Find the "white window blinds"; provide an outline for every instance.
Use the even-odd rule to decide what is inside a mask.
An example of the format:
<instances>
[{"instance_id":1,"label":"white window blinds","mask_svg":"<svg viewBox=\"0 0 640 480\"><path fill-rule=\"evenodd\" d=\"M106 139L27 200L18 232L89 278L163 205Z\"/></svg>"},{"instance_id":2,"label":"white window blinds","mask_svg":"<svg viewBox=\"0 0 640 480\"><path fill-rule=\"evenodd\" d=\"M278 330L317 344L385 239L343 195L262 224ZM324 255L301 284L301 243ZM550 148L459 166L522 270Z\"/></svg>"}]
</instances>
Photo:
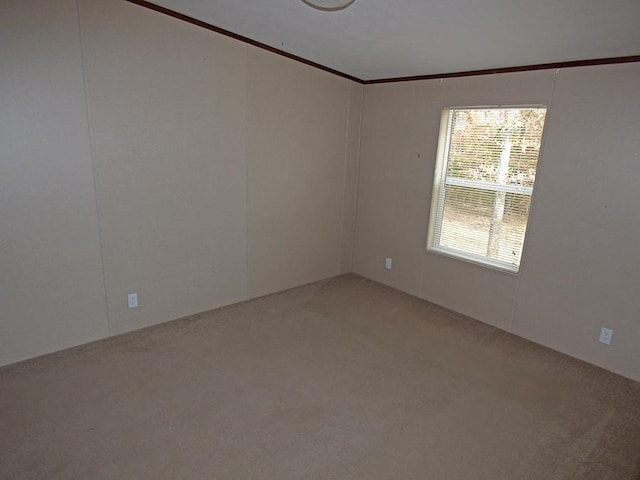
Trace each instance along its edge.
<instances>
[{"instance_id":1,"label":"white window blinds","mask_svg":"<svg viewBox=\"0 0 640 480\"><path fill-rule=\"evenodd\" d=\"M512 271L518 271L522 252L546 112L543 107L510 107L506 108L454 108L445 110L441 130L439 151L435 177L429 238L429 249Z\"/></svg>"}]
</instances>

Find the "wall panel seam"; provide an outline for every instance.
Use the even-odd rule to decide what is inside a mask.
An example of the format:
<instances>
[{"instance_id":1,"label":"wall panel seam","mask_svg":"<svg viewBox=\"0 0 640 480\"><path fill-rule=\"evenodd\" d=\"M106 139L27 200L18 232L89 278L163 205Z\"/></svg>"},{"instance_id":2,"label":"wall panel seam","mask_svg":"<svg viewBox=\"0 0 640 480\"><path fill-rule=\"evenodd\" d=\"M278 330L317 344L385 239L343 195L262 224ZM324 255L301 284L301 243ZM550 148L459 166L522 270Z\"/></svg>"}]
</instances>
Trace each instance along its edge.
<instances>
[{"instance_id":1,"label":"wall panel seam","mask_svg":"<svg viewBox=\"0 0 640 480\"><path fill-rule=\"evenodd\" d=\"M109 301L105 263L105 257L103 245L103 228L101 211L98 190L97 172L95 158L95 145L91 119L91 114L89 102L87 73L85 63L85 51L83 39L83 33L81 17L80 0L76 0L76 11L82 76L87 128L87 134L89 142L93 184L96 209L99 247L100 253L101 268L104 298L104 304L107 326L108 336L112 336L112 330L109 309Z\"/></svg>"},{"instance_id":2,"label":"wall panel seam","mask_svg":"<svg viewBox=\"0 0 640 480\"><path fill-rule=\"evenodd\" d=\"M549 119L553 113L552 106L555 94L556 84L560 69L556 69L551 84L550 92L547 103L547 109L541 147L540 148L538 164L536 168L536 175L539 176L540 168L544 168L545 154L545 135L549 123ZM525 235L522 253L521 267L516 279L516 284L514 289L511 313L509 320L508 331L513 333L514 329L522 274L526 268L526 262L528 257L527 240L527 235ZM535 210L535 203L536 191L534 185L534 190L532 194L530 210L527 222L527 230L529 230L529 224L533 215L532 214Z\"/></svg>"},{"instance_id":3,"label":"wall panel seam","mask_svg":"<svg viewBox=\"0 0 640 480\"><path fill-rule=\"evenodd\" d=\"M354 216L352 236L352 252L350 264L350 273L354 273L354 267L356 247L357 224L359 216L358 212L359 192L361 172L361 158L364 117L365 91L366 86L361 88L360 99L360 104L357 147L355 173L355 187L353 216Z\"/></svg>"},{"instance_id":4,"label":"wall panel seam","mask_svg":"<svg viewBox=\"0 0 640 480\"><path fill-rule=\"evenodd\" d=\"M343 251L344 245L343 245L345 233L345 224L347 203L348 181L347 183L349 156L350 124L352 88L352 84L349 82L346 106L346 115L344 145L343 183L343 190L342 207L340 227L340 233L338 253L338 266L337 270L339 274L341 273L343 257L346 252Z\"/></svg>"}]
</instances>

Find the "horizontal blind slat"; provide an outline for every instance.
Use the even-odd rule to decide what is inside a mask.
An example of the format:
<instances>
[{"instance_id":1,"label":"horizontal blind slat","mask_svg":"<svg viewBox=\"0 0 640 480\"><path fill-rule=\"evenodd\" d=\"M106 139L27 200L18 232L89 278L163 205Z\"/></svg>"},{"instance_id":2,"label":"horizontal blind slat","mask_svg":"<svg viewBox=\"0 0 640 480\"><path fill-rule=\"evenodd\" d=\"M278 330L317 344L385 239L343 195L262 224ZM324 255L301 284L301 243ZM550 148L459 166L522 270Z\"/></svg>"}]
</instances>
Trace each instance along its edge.
<instances>
[{"instance_id":1,"label":"horizontal blind slat","mask_svg":"<svg viewBox=\"0 0 640 480\"><path fill-rule=\"evenodd\" d=\"M475 188L494 191L500 191L512 193L516 193L531 196L534 188L525 186L509 184L500 184L496 183L472 180L468 180L463 178L451 177L447 177L445 181L446 185L450 185Z\"/></svg>"},{"instance_id":2,"label":"horizontal blind slat","mask_svg":"<svg viewBox=\"0 0 640 480\"><path fill-rule=\"evenodd\" d=\"M522 108L452 109L449 113L447 136L448 146L441 188L443 192L434 222L436 235L433 245L436 249L447 252L459 252L461 256L483 259L511 270L517 269L521 257L538 160L546 108Z\"/></svg>"}]
</instances>

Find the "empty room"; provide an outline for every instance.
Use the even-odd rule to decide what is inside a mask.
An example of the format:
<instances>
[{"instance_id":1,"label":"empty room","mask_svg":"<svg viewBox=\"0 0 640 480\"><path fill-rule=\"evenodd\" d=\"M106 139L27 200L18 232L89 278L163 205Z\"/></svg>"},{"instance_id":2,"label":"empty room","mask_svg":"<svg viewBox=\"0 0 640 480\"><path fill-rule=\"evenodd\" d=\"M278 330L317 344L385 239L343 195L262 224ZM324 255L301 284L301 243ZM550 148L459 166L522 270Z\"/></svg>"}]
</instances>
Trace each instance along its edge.
<instances>
[{"instance_id":1,"label":"empty room","mask_svg":"<svg viewBox=\"0 0 640 480\"><path fill-rule=\"evenodd\" d=\"M477 0L420 1L416 0L0 0L0 479L437 480L640 480L640 187L640 3L636 0Z\"/></svg>"}]
</instances>

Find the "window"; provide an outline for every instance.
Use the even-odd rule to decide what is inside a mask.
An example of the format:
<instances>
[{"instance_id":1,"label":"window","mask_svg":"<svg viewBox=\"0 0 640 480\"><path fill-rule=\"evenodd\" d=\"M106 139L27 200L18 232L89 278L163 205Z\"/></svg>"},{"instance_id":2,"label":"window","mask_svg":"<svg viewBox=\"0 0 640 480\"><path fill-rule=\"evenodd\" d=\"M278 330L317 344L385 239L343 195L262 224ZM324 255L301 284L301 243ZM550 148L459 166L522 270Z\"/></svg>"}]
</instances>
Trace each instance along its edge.
<instances>
[{"instance_id":1,"label":"window","mask_svg":"<svg viewBox=\"0 0 640 480\"><path fill-rule=\"evenodd\" d=\"M546 112L545 107L528 107L484 108L450 108L443 112L432 202L432 208L427 247L433 251L513 272L518 272L522 252Z\"/></svg>"}]
</instances>

